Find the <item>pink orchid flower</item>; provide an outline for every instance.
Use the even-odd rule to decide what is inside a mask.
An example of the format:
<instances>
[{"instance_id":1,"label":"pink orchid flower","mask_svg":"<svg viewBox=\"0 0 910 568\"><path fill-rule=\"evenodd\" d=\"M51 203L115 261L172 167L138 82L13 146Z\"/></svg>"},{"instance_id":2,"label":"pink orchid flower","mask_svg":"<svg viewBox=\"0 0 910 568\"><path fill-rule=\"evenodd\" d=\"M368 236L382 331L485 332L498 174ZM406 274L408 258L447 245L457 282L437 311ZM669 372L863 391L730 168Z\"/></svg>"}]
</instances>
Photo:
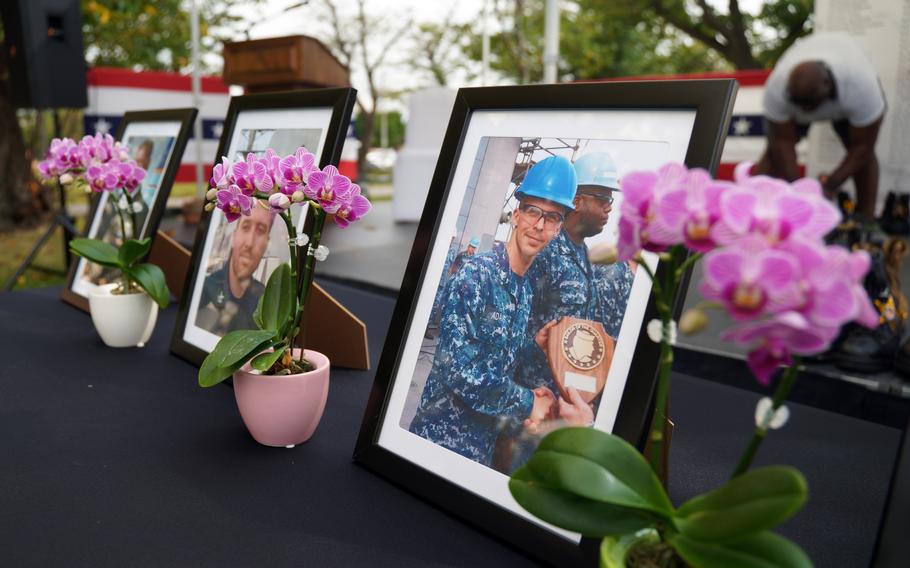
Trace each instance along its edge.
<instances>
[{"instance_id":1,"label":"pink orchid flower","mask_svg":"<svg viewBox=\"0 0 910 568\"><path fill-rule=\"evenodd\" d=\"M318 201L320 205L327 213L334 214L343 204L349 200L352 186L349 178L340 174L335 166L328 165L321 171L313 171L309 175L304 193L308 198Z\"/></svg>"},{"instance_id":2,"label":"pink orchid flower","mask_svg":"<svg viewBox=\"0 0 910 568\"><path fill-rule=\"evenodd\" d=\"M219 190L216 195L216 206L223 211L228 222L232 222L238 219L241 215L250 216L253 203L253 199L247 195L236 185L230 185L227 189Z\"/></svg>"},{"instance_id":3,"label":"pink orchid flower","mask_svg":"<svg viewBox=\"0 0 910 568\"><path fill-rule=\"evenodd\" d=\"M340 205L334 215L334 219L337 225L346 228L349 224L358 220L367 214L371 208L371 204L361 193L360 187L356 184L351 184L350 199Z\"/></svg>"}]
</instances>

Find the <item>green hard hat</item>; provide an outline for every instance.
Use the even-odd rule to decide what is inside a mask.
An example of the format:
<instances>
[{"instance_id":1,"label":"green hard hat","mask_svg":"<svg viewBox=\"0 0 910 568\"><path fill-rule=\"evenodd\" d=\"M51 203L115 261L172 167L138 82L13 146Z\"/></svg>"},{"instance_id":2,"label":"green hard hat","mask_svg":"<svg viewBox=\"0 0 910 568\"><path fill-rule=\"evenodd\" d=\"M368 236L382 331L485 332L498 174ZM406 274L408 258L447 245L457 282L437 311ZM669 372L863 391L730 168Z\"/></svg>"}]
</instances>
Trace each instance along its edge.
<instances>
[{"instance_id":1,"label":"green hard hat","mask_svg":"<svg viewBox=\"0 0 910 568\"><path fill-rule=\"evenodd\" d=\"M615 191L620 191L618 180L618 173L614 162L610 154L603 152L592 152L581 156L574 162L574 166L577 176L577 181L578 185L598 186Z\"/></svg>"},{"instance_id":2,"label":"green hard hat","mask_svg":"<svg viewBox=\"0 0 910 568\"><path fill-rule=\"evenodd\" d=\"M569 160L560 156L550 156L532 166L528 171L523 181L516 191L516 196L520 199L525 196L533 197L548 200L574 211L574 201L577 185L576 172Z\"/></svg>"}]
</instances>

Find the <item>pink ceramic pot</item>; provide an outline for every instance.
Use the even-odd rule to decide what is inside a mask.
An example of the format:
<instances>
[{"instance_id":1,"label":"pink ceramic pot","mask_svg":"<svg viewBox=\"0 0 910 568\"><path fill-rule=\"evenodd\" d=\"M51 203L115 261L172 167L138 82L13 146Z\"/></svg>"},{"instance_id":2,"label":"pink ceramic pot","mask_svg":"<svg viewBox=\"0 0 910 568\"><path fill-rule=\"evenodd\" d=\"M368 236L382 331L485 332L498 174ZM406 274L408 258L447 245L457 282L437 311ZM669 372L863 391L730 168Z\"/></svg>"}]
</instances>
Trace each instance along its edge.
<instances>
[{"instance_id":1,"label":"pink ceramic pot","mask_svg":"<svg viewBox=\"0 0 910 568\"><path fill-rule=\"evenodd\" d=\"M315 365L315 370L295 375L279 376L266 376L251 373L249 363L233 374L234 394L244 423L255 440L264 445L279 447L292 447L308 440L313 434L322 416L328 395L330 363L326 356L316 351L305 350L305 358ZM294 356L298 357L299 349L294 349Z\"/></svg>"}]
</instances>

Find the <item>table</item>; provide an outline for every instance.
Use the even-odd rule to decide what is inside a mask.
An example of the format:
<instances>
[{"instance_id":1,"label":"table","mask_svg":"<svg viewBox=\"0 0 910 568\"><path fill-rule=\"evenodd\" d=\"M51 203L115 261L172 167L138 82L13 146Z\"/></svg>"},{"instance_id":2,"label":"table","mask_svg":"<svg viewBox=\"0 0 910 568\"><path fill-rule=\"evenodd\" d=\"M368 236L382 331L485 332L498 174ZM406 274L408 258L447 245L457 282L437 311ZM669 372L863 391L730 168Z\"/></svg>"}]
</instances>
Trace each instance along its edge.
<instances>
[{"instance_id":1,"label":"table","mask_svg":"<svg viewBox=\"0 0 910 568\"><path fill-rule=\"evenodd\" d=\"M374 373L333 368L326 413L312 440L293 450L262 447L250 438L239 417L230 387L203 389L196 385L196 368L168 353L176 307L162 311L152 341L143 349L105 348L93 329L89 316L57 300L58 289L0 294L0 526L0 565L13 566L350 566L527 566L536 562L488 534L475 529L353 463L351 456ZM794 404L794 416L784 430L774 433L759 455L760 463L793 463L808 476L812 497L807 507L781 530L802 545L819 566L865 566L871 553L899 436L899 430ZM679 374L674 377L671 408L676 424L671 453L671 494L675 503L724 481L747 438L757 394ZM395 299L383 294L326 282L325 288L368 324L371 359L377 362Z\"/></svg>"}]
</instances>

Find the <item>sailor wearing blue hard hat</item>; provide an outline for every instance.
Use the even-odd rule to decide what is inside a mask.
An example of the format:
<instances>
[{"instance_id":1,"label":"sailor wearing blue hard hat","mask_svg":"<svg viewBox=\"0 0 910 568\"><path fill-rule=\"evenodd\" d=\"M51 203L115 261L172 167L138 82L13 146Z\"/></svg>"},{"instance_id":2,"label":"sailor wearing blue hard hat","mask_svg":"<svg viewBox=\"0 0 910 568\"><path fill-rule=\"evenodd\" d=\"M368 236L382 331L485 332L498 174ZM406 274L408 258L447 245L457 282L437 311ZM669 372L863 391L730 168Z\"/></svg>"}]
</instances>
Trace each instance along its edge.
<instances>
[{"instance_id":1,"label":"sailor wearing blue hard hat","mask_svg":"<svg viewBox=\"0 0 910 568\"><path fill-rule=\"evenodd\" d=\"M534 292L528 331L529 336L545 335L563 316L602 322L608 334L615 338L620 328L605 319L605 313L618 308L616 298L605 300L595 281L597 276L589 258L584 239L602 233L611 213L614 193L619 191L617 169L610 154L593 151L580 157L574 163L577 179L577 192L573 199L573 210L567 214L561 231L537 258L530 275ZM555 390L556 386L544 352L531 352L521 363L516 376L521 385L534 389L542 386ZM584 426L594 422L593 408L584 401L573 388L569 388L570 400L560 399L557 404L558 416L569 425ZM539 441L518 430L513 440L512 470L522 465L530 456ZM623 297L619 321L626 307Z\"/></svg>"},{"instance_id":2,"label":"sailor wearing blue hard hat","mask_svg":"<svg viewBox=\"0 0 910 568\"><path fill-rule=\"evenodd\" d=\"M411 432L481 464L492 466L495 443L501 432L526 428L534 432L550 414L556 398L551 389L523 387L515 381L516 364L530 352L545 348L540 337L527 335L533 289L527 274L538 255L560 231L566 213L572 209L577 184L575 170L567 158L547 157L530 168L515 194L520 203L511 216L512 230L508 242L495 244L490 251L467 257L447 286L437 350L416 414L409 427Z\"/></svg>"}]
</instances>

